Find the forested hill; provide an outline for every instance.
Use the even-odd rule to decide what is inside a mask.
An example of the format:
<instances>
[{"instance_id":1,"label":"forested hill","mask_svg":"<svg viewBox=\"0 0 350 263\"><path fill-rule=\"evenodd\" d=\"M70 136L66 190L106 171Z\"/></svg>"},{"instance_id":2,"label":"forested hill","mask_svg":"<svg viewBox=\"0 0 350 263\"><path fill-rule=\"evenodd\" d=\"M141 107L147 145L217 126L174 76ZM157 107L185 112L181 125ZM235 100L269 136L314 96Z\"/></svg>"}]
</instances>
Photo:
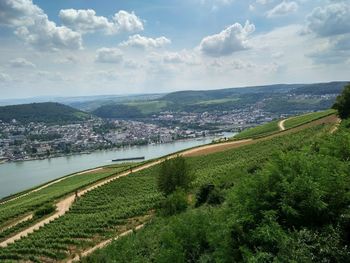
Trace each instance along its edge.
<instances>
[{"instance_id":1,"label":"forested hill","mask_svg":"<svg viewBox=\"0 0 350 263\"><path fill-rule=\"evenodd\" d=\"M86 113L65 105L57 103L49 102L44 103L37 103L7 106L0 107L0 119L4 122L9 122L14 119L17 121L24 123L34 122L55 123L61 123L74 122L82 120L89 118L89 114Z\"/></svg>"}]
</instances>

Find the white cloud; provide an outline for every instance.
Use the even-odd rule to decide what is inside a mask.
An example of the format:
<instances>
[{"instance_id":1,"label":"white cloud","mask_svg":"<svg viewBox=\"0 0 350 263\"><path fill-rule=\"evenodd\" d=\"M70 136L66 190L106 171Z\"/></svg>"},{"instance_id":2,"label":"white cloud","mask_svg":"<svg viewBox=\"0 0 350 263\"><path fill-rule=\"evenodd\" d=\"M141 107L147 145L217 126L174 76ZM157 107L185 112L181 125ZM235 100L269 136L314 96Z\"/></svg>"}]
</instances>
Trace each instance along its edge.
<instances>
[{"instance_id":1,"label":"white cloud","mask_svg":"<svg viewBox=\"0 0 350 263\"><path fill-rule=\"evenodd\" d=\"M342 3L331 4L323 7L319 7L315 8L312 12L307 18L307 31L312 32L319 36L330 36L348 33L350 33L350 3L340 2Z\"/></svg>"},{"instance_id":2,"label":"white cloud","mask_svg":"<svg viewBox=\"0 0 350 263\"><path fill-rule=\"evenodd\" d=\"M171 43L171 40L163 36L156 38L150 38L142 36L138 34L132 36L130 36L127 41L125 41L121 43L120 44L121 47L132 47L145 49L150 48L161 48Z\"/></svg>"},{"instance_id":3,"label":"white cloud","mask_svg":"<svg viewBox=\"0 0 350 263\"><path fill-rule=\"evenodd\" d=\"M55 62L55 63L62 64L77 64L79 61L77 57L70 55L60 58L56 59Z\"/></svg>"},{"instance_id":4,"label":"white cloud","mask_svg":"<svg viewBox=\"0 0 350 263\"><path fill-rule=\"evenodd\" d=\"M96 51L96 56L95 60L96 62L105 63L121 63L123 60L123 54L120 49L114 48L101 48Z\"/></svg>"},{"instance_id":5,"label":"white cloud","mask_svg":"<svg viewBox=\"0 0 350 263\"><path fill-rule=\"evenodd\" d=\"M115 34L123 32L134 32L141 31L144 29L142 20L136 16L134 12L130 13L126 11L121 10L113 16L112 20L110 21L105 17L101 16L97 16L95 11L92 9L81 10L71 9L67 9L63 10L60 10L59 16L63 24L68 27L80 32L85 33L89 33L97 31L102 31L107 34Z\"/></svg>"},{"instance_id":6,"label":"white cloud","mask_svg":"<svg viewBox=\"0 0 350 263\"><path fill-rule=\"evenodd\" d=\"M238 23L233 24L217 34L205 37L200 43L199 48L204 54L211 56L224 56L229 55L235 52L243 50L249 48L248 43L248 36L255 31L255 26L247 21L244 26Z\"/></svg>"},{"instance_id":7,"label":"white cloud","mask_svg":"<svg viewBox=\"0 0 350 263\"><path fill-rule=\"evenodd\" d=\"M44 11L34 4L33 4L32 0L2 0L0 3L0 24L10 27L15 29L14 33L20 38L28 44L38 48L39 49L53 50L62 49L80 49L82 46L82 39L80 34L64 26L57 26L54 22L50 21Z\"/></svg>"},{"instance_id":8,"label":"white cloud","mask_svg":"<svg viewBox=\"0 0 350 263\"><path fill-rule=\"evenodd\" d=\"M271 18L274 17L287 15L289 14L297 11L299 6L297 2L293 1L289 2L284 0L279 4L277 5L272 9L270 10L266 13L267 17Z\"/></svg>"},{"instance_id":9,"label":"white cloud","mask_svg":"<svg viewBox=\"0 0 350 263\"><path fill-rule=\"evenodd\" d=\"M8 74L0 72L0 82L7 82L11 80L10 76Z\"/></svg>"},{"instance_id":10,"label":"white cloud","mask_svg":"<svg viewBox=\"0 0 350 263\"><path fill-rule=\"evenodd\" d=\"M24 58L15 58L17 59L10 60L9 63L12 67L19 68L33 68L37 67L33 63L29 61Z\"/></svg>"}]
</instances>

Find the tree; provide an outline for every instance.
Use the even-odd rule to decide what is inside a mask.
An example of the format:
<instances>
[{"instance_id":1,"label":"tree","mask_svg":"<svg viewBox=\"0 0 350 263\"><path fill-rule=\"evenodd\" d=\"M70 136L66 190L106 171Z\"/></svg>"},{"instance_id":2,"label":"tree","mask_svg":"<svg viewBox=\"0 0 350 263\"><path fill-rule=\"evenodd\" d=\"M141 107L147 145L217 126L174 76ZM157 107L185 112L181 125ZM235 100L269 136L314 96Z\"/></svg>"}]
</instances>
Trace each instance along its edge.
<instances>
[{"instance_id":1,"label":"tree","mask_svg":"<svg viewBox=\"0 0 350 263\"><path fill-rule=\"evenodd\" d=\"M350 84L347 84L341 94L337 97L335 104L333 106L334 109L338 110L339 117L343 119L349 118L350 116Z\"/></svg>"},{"instance_id":2,"label":"tree","mask_svg":"<svg viewBox=\"0 0 350 263\"><path fill-rule=\"evenodd\" d=\"M187 189L191 180L189 175L188 170L187 164L185 158L180 156L178 156L172 159L166 160L161 164L159 175L157 179L158 189L166 195L173 193L177 188L181 188L185 190Z\"/></svg>"}]
</instances>

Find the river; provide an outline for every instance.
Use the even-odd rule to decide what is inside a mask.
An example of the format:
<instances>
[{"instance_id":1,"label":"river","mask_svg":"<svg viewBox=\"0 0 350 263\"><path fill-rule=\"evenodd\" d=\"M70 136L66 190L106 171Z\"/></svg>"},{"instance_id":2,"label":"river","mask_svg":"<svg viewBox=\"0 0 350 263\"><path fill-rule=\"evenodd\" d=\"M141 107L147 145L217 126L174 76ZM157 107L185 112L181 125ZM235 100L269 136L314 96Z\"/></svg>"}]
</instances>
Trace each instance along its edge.
<instances>
[{"instance_id":1,"label":"river","mask_svg":"<svg viewBox=\"0 0 350 263\"><path fill-rule=\"evenodd\" d=\"M13 162L5 163L0 165L0 198L28 189L63 176L69 174L103 165L112 164L112 159L134 157L145 156L145 160L155 158L185 149L210 143L214 137L203 138L177 141L170 143L128 147L114 150L96 151L89 154L84 154L40 160L17 162ZM226 133L222 136L228 137L233 135L232 133Z\"/></svg>"}]
</instances>

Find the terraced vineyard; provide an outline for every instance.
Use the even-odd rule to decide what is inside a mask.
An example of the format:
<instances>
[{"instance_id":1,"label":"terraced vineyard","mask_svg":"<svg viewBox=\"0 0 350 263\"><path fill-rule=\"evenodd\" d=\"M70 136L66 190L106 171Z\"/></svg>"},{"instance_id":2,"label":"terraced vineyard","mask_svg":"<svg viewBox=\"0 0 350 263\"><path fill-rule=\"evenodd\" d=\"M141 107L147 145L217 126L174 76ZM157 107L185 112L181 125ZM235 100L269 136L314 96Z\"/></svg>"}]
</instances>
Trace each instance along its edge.
<instances>
[{"instance_id":1,"label":"terraced vineyard","mask_svg":"<svg viewBox=\"0 0 350 263\"><path fill-rule=\"evenodd\" d=\"M93 190L85 195L75 203L68 213L25 238L22 239L0 250L0 259L8 259L40 261L48 261L66 258L69 254L73 254L77 251L92 245L100 240L116 234L125 227L128 223L128 219L147 214L154 208L161 198L161 195L155 191L155 184L154 169L149 169L117 180ZM129 224L132 225L131 220Z\"/></svg>"},{"instance_id":2,"label":"terraced vineyard","mask_svg":"<svg viewBox=\"0 0 350 263\"><path fill-rule=\"evenodd\" d=\"M129 169L130 164L123 164L119 165L115 165L109 168L105 168L97 171L75 175L62 180L38 191L32 192L17 199L0 205L0 229L3 229L0 233L0 238L2 238L6 235L3 232L9 222L17 218L20 218L27 214L36 212L35 211L39 208L48 203L51 203L56 200L69 193L71 193L78 189L119 172ZM21 224L24 227L29 224ZM6 234L10 231L6 230ZM19 230L17 225L16 230Z\"/></svg>"},{"instance_id":3,"label":"terraced vineyard","mask_svg":"<svg viewBox=\"0 0 350 263\"><path fill-rule=\"evenodd\" d=\"M288 118L284 123L285 128L288 129L299 126L324 117L336 113L336 110L333 110L331 109L329 110L317 112L301 115L294 117Z\"/></svg>"},{"instance_id":4,"label":"terraced vineyard","mask_svg":"<svg viewBox=\"0 0 350 263\"><path fill-rule=\"evenodd\" d=\"M279 131L278 123L279 121L277 120L275 121L273 121L260 126L255 127L245 130L234 136L234 139L240 140L239 139L255 138L269 135Z\"/></svg>"}]
</instances>

